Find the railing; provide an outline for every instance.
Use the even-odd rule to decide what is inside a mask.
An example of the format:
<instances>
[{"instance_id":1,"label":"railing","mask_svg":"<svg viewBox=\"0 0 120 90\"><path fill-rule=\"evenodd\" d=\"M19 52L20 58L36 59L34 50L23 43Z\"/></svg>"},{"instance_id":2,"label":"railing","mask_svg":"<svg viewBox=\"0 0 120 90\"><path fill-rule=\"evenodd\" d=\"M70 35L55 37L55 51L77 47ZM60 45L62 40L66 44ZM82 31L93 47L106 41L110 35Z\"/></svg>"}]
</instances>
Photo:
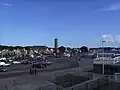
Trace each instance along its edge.
<instances>
[{"instance_id":1,"label":"railing","mask_svg":"<svg viewBox=\"0 0 120 90\"><path fill-rule=\"evenodd\" d=\"M108 76L103 76L98 78L97 78L87 81L86 81L82 83L71 87L65 88L61 87L63 86L53 84L53 85L46 86L42 87L40 87L34 90L92 90L97 88L101 86L102 85L108 84L109 83Z\"/></svg>"},{"instance_id":2,"label":"railing","mask_svg":"<svg viewBox=\"0 0 120 90\"><path fill-rule=\"evenodd\" d=\"M114 81L114 76L112 75L110 76L103 76L87 81L86 81L82 83L71 87L65 88L64 88L59 85L57 85L53 84L55 85L50 85L42 87L40 87L34 90L102 90L102 88L100 87L109 86L109 83L111 85L110 83L114 83L112 84L111 88L114 88L110 90L120 90L120 84L119 84L115 82Z\"/></svg>"},{"instance_id":3,"label":"railing","mask_svg":"<svg viewBox=\"0 0 120 90\"><path fill-rule=\"evenodd\" d=\"M72 87L63 89L64 90L92 90L100 86L101 85L107 84L108 82L108 76L105 76L98 78L84 82L80 84L73 86Z\"/></svg>"},{"instance_id":4,"label":"railing","mask_svg":"<svg viewBox=\"0 0 120 90\"><path fill-rule=\"evenodd\" d=\"M115 80L116 82L120 82L120 73L115 73Z\"/></svg>"},{"instance_id":5,"label":"railing","mask_svg":"<svg viewBox=\"0 0 120 90\"><path fill-rule=\"evenodd\" d=\"M89 70L93 69L92 68L91 66L81 69L82 68L75 68L62 70L60 71L56 71L57 73L58 74L54 73L53 72L53 77L51 79L53 78L53 81L56 76L59 76L60 73L69 73L82 71ZM62 85L56 84L51 84L53 85L43 86L36 89L34 90L64 90L64 87L60 86ZM51 80L50 79L50 81L51 81ZM66 89L65 88L65 90L66 90Z\"/></svg>"},{"instance_id":6,"label":"railing","mask_svg":"<svg viewBox=\"0 0 120 90\"><path fill-rule=\"evenodd\" d=\"M83 82L83 83L72 86L73 87L64 88L58 84L56 85L57 84L53 84L45 86L39 87L33 90L92 90L98 88L103 85L110 83L112 80L110 79L113 79L113 76L100 76L102 77L95 78L91 80ZM1 90L16 90L14 89L7 89L7 87L3 89L0 89Z\"/></svg>"},{"instance_id":7,"label":"railing","mask_svg":"<svg viewBox=\"0 0 120 90\"><path fill-rule=\"evenodd\" d=\"M34 90L57 90L58 86L57 88L57 85L47 85L49 86L45 86L39 87L36 89Z\"/></svg>"}]
</instances>

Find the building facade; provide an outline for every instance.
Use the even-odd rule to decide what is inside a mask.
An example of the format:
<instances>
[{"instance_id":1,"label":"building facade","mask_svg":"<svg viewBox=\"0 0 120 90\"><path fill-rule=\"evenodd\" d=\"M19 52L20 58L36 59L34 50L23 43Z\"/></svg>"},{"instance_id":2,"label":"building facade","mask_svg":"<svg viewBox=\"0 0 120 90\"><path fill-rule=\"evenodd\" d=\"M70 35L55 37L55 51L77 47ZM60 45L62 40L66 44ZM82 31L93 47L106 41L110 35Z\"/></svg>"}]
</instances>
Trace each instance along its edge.
<instances>
[{"instance_id":1,"label":"building facade","mask_svg":"<svg viewBox=\"0 0 120 90\"><path fill-rule=\"evenodd\" d=\"M104 69L104 74L111 74L120 73L120 56L116 56L115 54L111 53L112 54L108 53L106 53L103 55L101 54L97 56L100 56L96 58L95 57L93 67L93 71L96 73L102 74ZM104 64L104 68L103 66ZM102 57L103 56L105 57Z\"/></svg>"}]
</instances>

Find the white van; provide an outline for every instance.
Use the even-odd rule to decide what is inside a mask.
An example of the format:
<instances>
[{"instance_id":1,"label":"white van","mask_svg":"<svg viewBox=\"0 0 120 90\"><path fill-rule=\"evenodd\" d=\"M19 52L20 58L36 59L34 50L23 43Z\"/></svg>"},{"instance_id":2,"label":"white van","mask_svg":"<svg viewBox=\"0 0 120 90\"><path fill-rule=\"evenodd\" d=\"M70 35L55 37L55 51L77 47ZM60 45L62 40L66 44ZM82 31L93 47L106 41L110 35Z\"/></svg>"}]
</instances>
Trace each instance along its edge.
<instances>
[{"instance_id":1,"label":"white van","mask_svg":"<svg viewBox=\"0 0 120 90\"><path fill-rule=\"evenodd\" d=\"M9 63L1 62L0 61L0 66L10 66L10 64Z\"/></svg>"}]
</instances>

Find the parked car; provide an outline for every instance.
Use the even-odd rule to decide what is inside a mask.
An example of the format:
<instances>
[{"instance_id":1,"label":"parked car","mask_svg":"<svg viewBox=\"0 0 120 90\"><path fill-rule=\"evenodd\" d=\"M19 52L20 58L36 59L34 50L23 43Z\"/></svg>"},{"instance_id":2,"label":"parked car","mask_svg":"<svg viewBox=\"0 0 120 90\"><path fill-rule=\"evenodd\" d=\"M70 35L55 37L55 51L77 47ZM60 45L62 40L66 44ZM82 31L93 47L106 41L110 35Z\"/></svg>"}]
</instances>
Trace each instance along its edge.
<instances>
[{"instance_id":1,"label":"parked car","mask_svg":"<svg viewBox=\"0 0 120 90\"><path fill-rule=\"evenodd\" d=\"M30 61L26 60L22 60L21 63L24 64L30 64Z\"/></svg>"},{"instance_id":2,"label":"parked car","mask_svg":"<svg viewBox=\"0 0 120 90\"><path fill-rule=\"evenodd\" d=\"M13 61L13 64L20 64L22 62L18 61Z\"/></svg>"},{"instance_id":3,"label":"parked car","mask_svg":"<svg viewBox=\"0 0 120 90\"><path fill-rule=\"evenodd\" d=\"M42 65L51 65L53 63L47 60L44 61L40 62Z\"/></svg>"},{"instance_id":4,"label":"parked car","mask_svg":"<svg viewBox=\"0 0 120 90\"><path fill-rule=\"evenodd\" d=\"M14 60L9 59L9 62L12 62Z\"/></svg>"},{"instance_id":5,"label":"parked car","mask_svg":"<svg viewBox=\"0 0 120 90\"><path fill-rule=\"evenodd\" d=\"M4 68L0 68L0 72L7 72L8 70Z\"/></svg>"},{"instance_id":6,"label":"parked car","mask_svg":"<svg viewBox=\"0 0 120 90\"><path fill-rule=\"evenodd\" d=\"M10 63L0 62L0 66L10 66Z\"/></svg>"},{"instance_id":7,"label":"parked car","mask_svg":"<svg viewBox=\"0 0 120 90\"><path fill-rule=\"evenodd\" d=\"M0 60L6 60L8 58L0 58Z\"/></svg>"},{"instance_id":8,"label":"parked car","mask_svg":"<svg viewBox=\"0 0 120 90\"><path fill-rule=\"evenodd\" d=\"M40 63L35 63L31 66L34 68L45 68L45 66Z\"/></svg>"}]
</instances>

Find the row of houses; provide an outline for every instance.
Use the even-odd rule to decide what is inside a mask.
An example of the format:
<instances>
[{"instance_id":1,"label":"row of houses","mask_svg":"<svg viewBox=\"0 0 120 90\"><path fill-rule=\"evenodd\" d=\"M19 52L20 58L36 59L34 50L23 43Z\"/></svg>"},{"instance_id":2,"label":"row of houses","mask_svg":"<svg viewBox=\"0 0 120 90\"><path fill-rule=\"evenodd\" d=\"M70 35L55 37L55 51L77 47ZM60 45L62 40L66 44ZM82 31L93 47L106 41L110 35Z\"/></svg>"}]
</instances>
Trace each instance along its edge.
<instances>
[{"instance_id":1,"label":"row of houses","mask_svg":"<svg viewBox=\"0 0 120 90\"><path fill-rule=\"evenodd\" d=\"M33 46L27 46L29 47L15 48L13 47L12 49L6 48L0 50L0 55L1 57L5 57L18 56L18 57L23 56L37 54L44 54L42 53L47 54L51 54L55 51L54 50L53 48L49 48L45 46L35 46L31 47Z\"/></svg>"},{"instance_id":2,"label":"row of houses","mask_svg":"<svg viewBox=\"0 0 120 90\"><path fill-rule=\"evenodd\" d=\"M6 48L1 49L0 52L0 57L11 57L15 56L18 57L22 57L28 55L32 55L36 54L39 55L43 54L48 55L55 55L55 49L54 48L50 48L46 46L26 46L28 47L24 47L20 48L22 47L15 48L13 47L12 49ZM67 54L73 55L80 52L80 49L74 48L70 48L66 47L65 50L64 55L69 55ZM58 56L60 52L58 48L57 50Z\"/></svg>"}]
</instances>

